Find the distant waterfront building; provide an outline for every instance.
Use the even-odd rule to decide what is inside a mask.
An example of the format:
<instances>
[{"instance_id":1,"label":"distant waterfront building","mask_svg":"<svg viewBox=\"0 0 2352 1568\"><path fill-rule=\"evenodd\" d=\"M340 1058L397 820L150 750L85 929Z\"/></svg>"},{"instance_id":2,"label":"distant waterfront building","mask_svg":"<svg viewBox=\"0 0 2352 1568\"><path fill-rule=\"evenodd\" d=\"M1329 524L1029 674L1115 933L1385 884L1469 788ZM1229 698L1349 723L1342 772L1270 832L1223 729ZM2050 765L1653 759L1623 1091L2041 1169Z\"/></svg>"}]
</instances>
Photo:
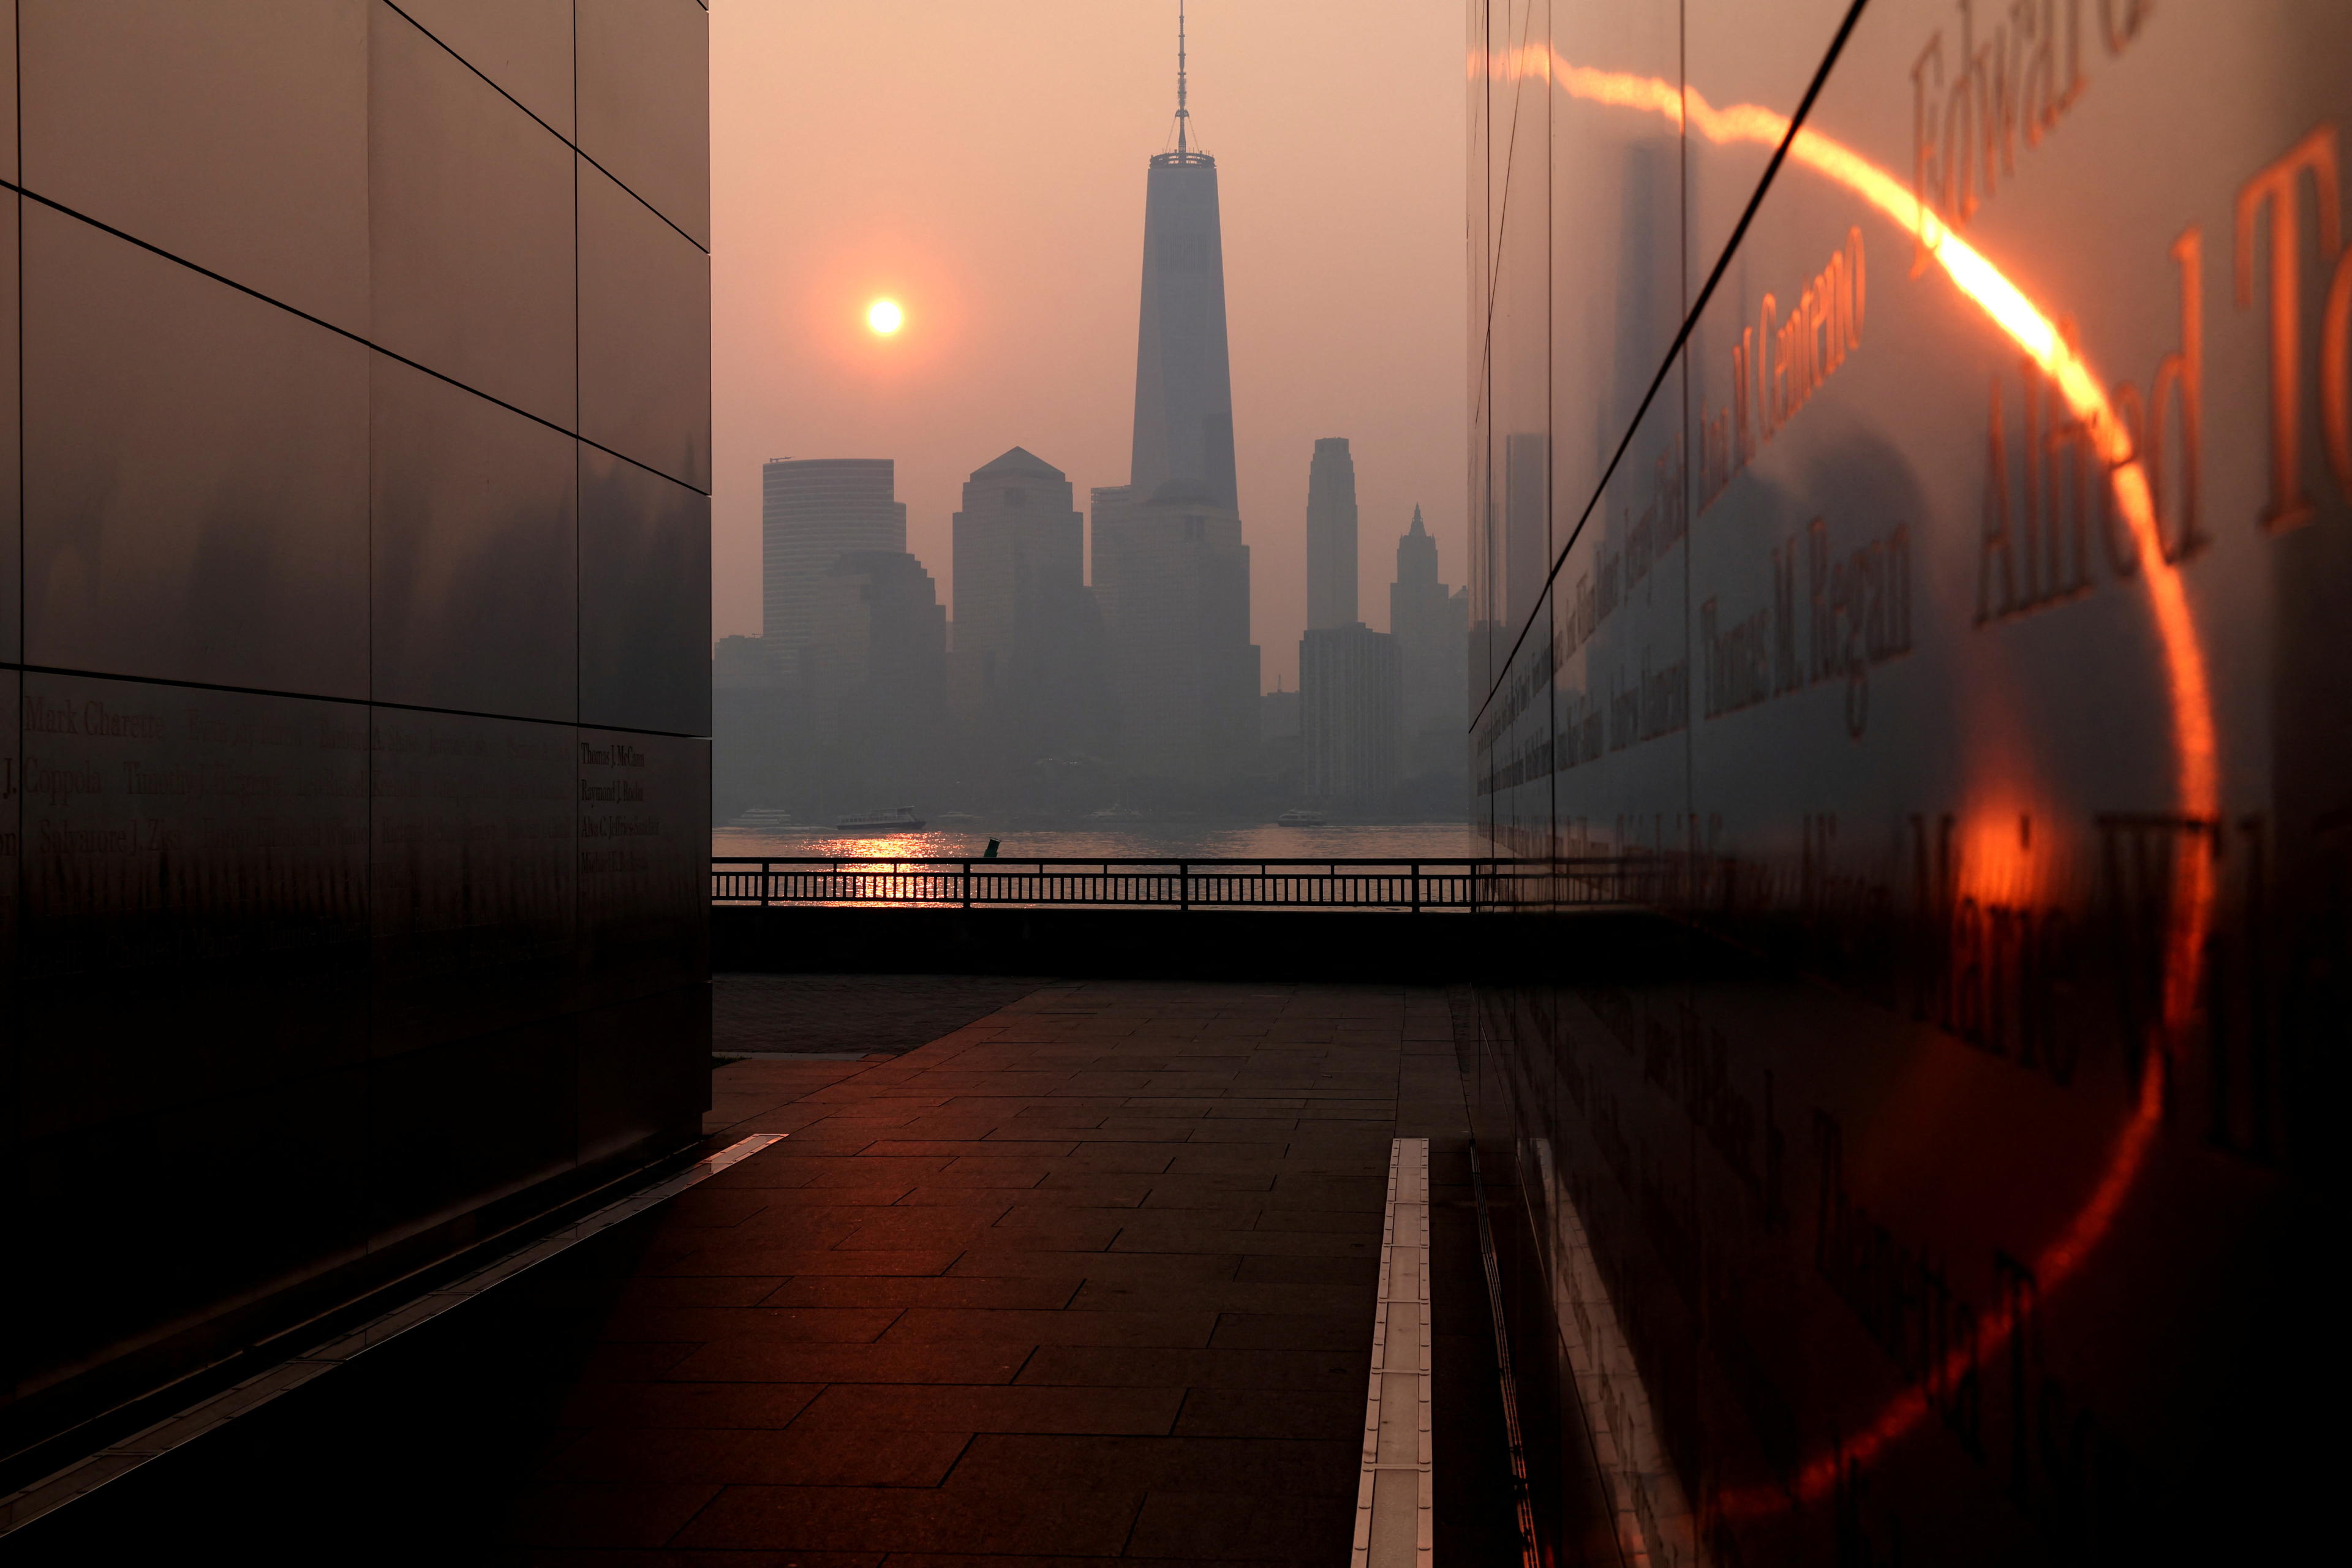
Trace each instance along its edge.
<instances>
[{"instance_id":1,"label":"distant waterfront building","mask_svg":"<svg viewBox=\"0 0 2352 1568\"><path fill-rule=\"evenodd\" d=\"M762 642L788 683L798 683L801 654L809 642L816 602L825 574L845 552L868 551L904 552L907 539L907 508L894 500L895 463L891 458L771 459L762 471Z\"/></svg>"},{"instance_id":2,"label":"distant waterfront building","mask_svg":"<svg viewBox=\"0 0 2352 1568\"><path fill-rule=\"evenodd\" d=\"M799 728L793 710L795 696L786 690L762 637L732 635L717 640L711 663L712 744L711 795L714 822L722 823L751 807L791 807L800 793L793 764L803 760L803 748L793 743Z\"/></svg>"},{"instance_id":3,"label":"distant waterfront building","mask_svg":"<svg viewBox=\"0 0 2352 1568\"><path fill-rule=\"evenodd\" d=\"M1074 488L1063 471L1017 446L971 474L953 521L954 627L949 686L963 757L996 789L1019 789L1025 772L1045 759L1089 754L1108 748L1101 731L1105 694L1099 624L1083 573L1083 517L1074 505Z\"/></svg>"},{"instance_id":4,"label":"distant waterfront building","mask_svg":"<svg viewBox=\"0 0 2352 1568\"><path fill-rule=\"evenodd\" d=\"M1261 695L1259 711L1258 773L1280 795L1289 799L1298 796L1302 786L1301 693L1296 689L1279 689Z\"/></svg>"},{"instance_id":5,"label":"distant waterfront building","mask_svg":"<svg viewBox=\"0 0 2352 1568\"><path fill-rule=\"evenodd\" d=\"M1465 770L1468 591L1452 591L1440 580L1437 544L1428 532L1417 504L1408 531L1399 540L1396 577L1391 588L1390 626L1398 646L1401 672L1401 768L1407 774Z\"/></svg>"},{"instance_id":6,"label":"distant waterfront building","mask_svg":"<svg viewBox=\"0 0 2352 1568\"><path fill-rule=\"evenodd\" d=\"M1130 771L1190 789L1223 785L1249 766L1256 752L1259 648L1249 641L1250 559L1238 516L1203 487L1177 480L1141 500L1129 487L1098 488L1092 492L1095 585L1106 631L1111 687L1120 721L1121 758Z\"/></svg>"},{"instance_id":7,"label":"distant waterfront building","mask_svg":"<svg viewBox=\"0 0 2352 1568\"><path fill-rule=\"evenodd\" d=\"M1301 733L1300 691L1278 689L1261 695L1259 733L1261 741L1273 741L1297 737Z\"/></svg>"},{"instance_id":8,"label":"distant waterfront building","mask_svg":"<svg viewBox=\"0 0 2352 1568\"><path fill-rule=\"evenodd\" d=\"M901 551L856 551L840 554L820 580L814 596L808 637L799 659L801 689L810 714L812 749L823 762L811 781L820 811L909 804L937 781L945 739L947 625L933 579L917 558Z\"/></svg>"},{"instance_id":9,"label":"distant waterfront building","mask_svg":"<svg viewBox=\"0 0 2352 1568\"><path fill-rule=\"evenodd\" d=\"M1344 627L1359 621L1359 521L1354 468L1349 440L1343 437L1317 439L1310 468L1307 526L1307 628Z\"/></svg>"},{"instance_id":10,"label":"distant waterfront building","mask_svg":"<svg viewBox=\"0 0 2352 1568\"><path fill-rule=\"evenodd\" d=\"M1120 726L1122 760L1129 769L1194 791L1228 784L1250 767L1256 751L1259 649L1250 642L1250 560L1238 513L1216 163L1190 145L1186 80L1180 37L1176 148L1151 157L1149 172L1130 482L1092 492L1094 575Z\"/></svg>"},{"instance_id":11,"label":"distant waterfront building","mask_svg":"<svg viewBox=\"0 0 2352 1568\"><path fill-rule=\"evenodd\" d=\"M1067 601L1083 587L1083 519L1074 505L1073 487L1062 471L1017 446L972 473L963 488L962 508L952 516L952 566L957 620L957 701L975 713L1000 710L1012 687L1022 642L1045 634L1039 620L1046 601Z\"/></svg>"},{"instance_id":12,"label":"distant waterfront building","mask_svg":"<svg viewBox=\"0 0 2352 1568\"><path fill-rule=\"evenodd\" d=\"M1396 639L1357 624L1343 627L1309 629L1302 639L1300 707L1304 756L1304 789L1310 799L1363 809L1383 805L1398 780L1399 658Z\"/></svg>"}]
</instances>

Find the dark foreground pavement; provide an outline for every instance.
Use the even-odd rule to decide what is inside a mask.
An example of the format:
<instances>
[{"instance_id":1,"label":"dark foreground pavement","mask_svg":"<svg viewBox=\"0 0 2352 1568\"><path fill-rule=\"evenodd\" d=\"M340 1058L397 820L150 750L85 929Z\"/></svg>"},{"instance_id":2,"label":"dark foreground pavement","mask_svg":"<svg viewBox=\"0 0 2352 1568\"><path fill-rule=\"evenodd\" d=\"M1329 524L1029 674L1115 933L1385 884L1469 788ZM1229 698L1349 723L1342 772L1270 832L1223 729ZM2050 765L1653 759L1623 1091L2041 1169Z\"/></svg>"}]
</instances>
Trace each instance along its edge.
<instances>
[{"instance_id":1,"label":"dark foreground pavement","mask_svg":"<svg viewBox=\"0 0 2352 1568\"><path fill-rule=\"evenodd\" d=\"M919 1048L879 1060L742 1060L718 1069L709 1129L717 1143L756 1131L789 1136L656 1213L538 1269L438 1324L100 1494L9 1542L73 1560L161 1538L242 1548L247 1559L491 1561L609 1568L858 1568L1118 1563L1344 1564L1351 1534L1390 1140L1429 1135L1458 1152L1467 1130L1445 994L1395 986L1052 983ZM1439 1305L1441 1428L1492 1390L1492 1352L1479 1296ZM1440 1501L1501 1457L1440 1436Z\"/></svg>"}]
</instances>

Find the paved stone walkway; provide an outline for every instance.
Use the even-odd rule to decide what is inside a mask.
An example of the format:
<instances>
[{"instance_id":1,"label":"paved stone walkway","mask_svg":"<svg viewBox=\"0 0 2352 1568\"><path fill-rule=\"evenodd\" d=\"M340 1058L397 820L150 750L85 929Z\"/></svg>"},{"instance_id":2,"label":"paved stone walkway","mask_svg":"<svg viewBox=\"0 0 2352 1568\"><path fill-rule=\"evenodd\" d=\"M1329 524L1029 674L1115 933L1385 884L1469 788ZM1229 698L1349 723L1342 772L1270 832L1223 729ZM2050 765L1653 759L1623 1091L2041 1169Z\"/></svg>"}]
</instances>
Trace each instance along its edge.
<instances>
[{"instance_id":1,"label":"paved stone walkway","mask_svg":"<svg viewBox=\"0 0 2352 1568\"><path fill-rule=\"evenodd\" d=\"M713 1049L720 1057L741 1053L898 1053L927 1044L1018 1000L1045 983L1039 978L948 975L773 975L726 974L713 981Z\"/></svg>"},{"instance_id":2,"label":"paved stone walkway","mask_svg":"<svg viewBox=\"0 0 2352 1568\"><path fill-rule=\"evenodd\" d=\"M678 1201L635 1258L544 1465L509 1521L508 1540L534 1563L858 1568L1112 1563L1344 1564L1350 1537L1387 1159L1392 1136L1459 1137L1466 1131L1445 995L1440 990L1062 982L892 1060L735 1062L717 1073L712 1133L785 1132L788 1139Z\"/></svg>"}]
</instances>

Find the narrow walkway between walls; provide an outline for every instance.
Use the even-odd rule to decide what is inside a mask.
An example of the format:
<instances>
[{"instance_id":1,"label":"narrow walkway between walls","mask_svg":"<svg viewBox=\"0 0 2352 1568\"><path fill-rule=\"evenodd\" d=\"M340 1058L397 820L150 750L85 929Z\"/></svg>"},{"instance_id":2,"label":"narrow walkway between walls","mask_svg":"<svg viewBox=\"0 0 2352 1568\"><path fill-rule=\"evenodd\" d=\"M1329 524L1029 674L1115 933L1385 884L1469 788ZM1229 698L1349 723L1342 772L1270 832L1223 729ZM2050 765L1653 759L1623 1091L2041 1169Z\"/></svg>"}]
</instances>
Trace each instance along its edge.
<instances>
[{"instance_id":1,"label":"narrow walkway between walls","mask_svg":"<svg viewBox=\"0 0 2352 1568\"><path fill-rule=\"evenodd\" d=\"M1025 994L913 1050L760 1056L716 1068L713 1146L757 1133L785 1136L667 1205L516 1279L370 1366L365 1361L57 1516L13 1541L64 1562L150 1540L236 1542L247 1561L296 1560L331 1542L338 1561L440 1560L613 1568L1063 1564L1348 1563L1355 1532L1392 1141L1428 1138L1433 1326L1439 1560L1515 1561L1509 1484L1467 1171L1467 1132L1453 1023L1444 991L1379 986L1022 982ZM906 988L877 980L877 1016L903 1029ZM831 1006L845 1015L866 1004L845 984Z\"/></svg>"}]
</instances>

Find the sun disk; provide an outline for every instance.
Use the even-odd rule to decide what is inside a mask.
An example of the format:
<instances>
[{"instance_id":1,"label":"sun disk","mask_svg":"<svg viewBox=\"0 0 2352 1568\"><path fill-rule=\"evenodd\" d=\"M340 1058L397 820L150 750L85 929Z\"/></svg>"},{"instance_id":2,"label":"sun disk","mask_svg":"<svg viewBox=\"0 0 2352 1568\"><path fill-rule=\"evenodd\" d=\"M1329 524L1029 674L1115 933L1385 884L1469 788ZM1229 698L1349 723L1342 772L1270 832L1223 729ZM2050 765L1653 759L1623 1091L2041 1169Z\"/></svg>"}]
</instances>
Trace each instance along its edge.
<instances>
[{"instance_id":1,"label":"sun disk","mask_svg":"<svg viewBox=\"0 0 2352 1568\"><path fill-rule=\"evenodd\" d=\"M894 301L884 300L872 303L866 316L869 326L877 334L888 336L899 330L904 319L900 307Z\"/></svg>"}]
</instances>

